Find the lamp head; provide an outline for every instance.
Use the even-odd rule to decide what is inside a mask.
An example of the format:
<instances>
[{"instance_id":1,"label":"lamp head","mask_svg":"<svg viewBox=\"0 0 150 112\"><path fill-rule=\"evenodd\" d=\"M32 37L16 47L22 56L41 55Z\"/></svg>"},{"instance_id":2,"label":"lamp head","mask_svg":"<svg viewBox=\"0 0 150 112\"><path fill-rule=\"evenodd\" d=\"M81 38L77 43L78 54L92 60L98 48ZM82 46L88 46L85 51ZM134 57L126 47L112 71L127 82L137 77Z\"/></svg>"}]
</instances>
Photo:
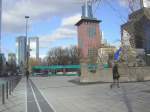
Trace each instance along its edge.
<instances>
[{"instance_id":1,"label":"lamp head","mask_svg":"<svg viewBox=\"0 0 150 112\"><path fill-rule=\"evenodd\" d=\"M25 16L26 19L31 18L29 16Z\"/></svg>"}]
</instances>

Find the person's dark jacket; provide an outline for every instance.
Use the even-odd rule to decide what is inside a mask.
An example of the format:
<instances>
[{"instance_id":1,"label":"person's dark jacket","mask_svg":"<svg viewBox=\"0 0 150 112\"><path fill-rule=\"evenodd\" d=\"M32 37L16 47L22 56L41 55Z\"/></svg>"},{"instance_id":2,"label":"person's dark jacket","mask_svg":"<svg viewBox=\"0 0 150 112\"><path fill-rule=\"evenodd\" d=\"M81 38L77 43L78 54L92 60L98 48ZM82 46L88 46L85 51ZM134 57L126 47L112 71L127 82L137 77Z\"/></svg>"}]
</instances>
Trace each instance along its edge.
<instances>
[{"instance_id":1,"label":"person's dark jacket","mask_svg":"<svg viewBox=\"0 0 150 112\"><path fill-rule=\"evenodd\" d=\"M28 80L29 77L29 71L26 71L26 76Z\"/></svg>"},{"instance_id":2,"label":"person's dark jacket","mask_svg":"<svg viewBox=\"0 0 150 112\"><path fill-rule=\"evenodd\" d=\"M113 79L119 79L120 76L118 72L118 66L116 65L114 65L113 69L112 73L113 71Z\"/></svg>"}]
</instances>

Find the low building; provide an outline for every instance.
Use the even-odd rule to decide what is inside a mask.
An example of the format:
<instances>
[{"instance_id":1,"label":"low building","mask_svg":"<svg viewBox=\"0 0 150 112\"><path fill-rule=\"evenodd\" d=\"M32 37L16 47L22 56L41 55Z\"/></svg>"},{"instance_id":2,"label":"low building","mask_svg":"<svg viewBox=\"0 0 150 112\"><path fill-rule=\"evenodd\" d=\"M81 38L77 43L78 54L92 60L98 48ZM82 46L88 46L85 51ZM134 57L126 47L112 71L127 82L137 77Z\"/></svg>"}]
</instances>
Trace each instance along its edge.
<instances>
[{"instance_id":1,"label":"low building","mask_svg":"<svg viewBox=\"0 0 150 112\"><path fill-rule=\"evenodd\" d=\"M116 51L117 50L115 46L103 46L103 47L98 49L98 57L99 55L98 59L98 63L105 64L109 64L109 62L113 60L114 54Z\"/></svg>"},{"instance_id":2,"label":"low building","mask_svg":"<svg viewBox=\"0 0 150 112\"><path fill-rule=\"evenodd\" d=\"M39 59L39 38L37 37L30 37L28 41L28 43L30 51L30 57L33 58L37 60Z\"/></svg>"},{"instance_id":3,"label":"low building","mask_svg":"<svg viewBox=\"0 0 150 112\"><path fill-rule=\"evenodd\" d=\"M16 65L16 54L14 53L9 53L8 56L8 63L11 64Z\"/></svg>"}]
</instances>

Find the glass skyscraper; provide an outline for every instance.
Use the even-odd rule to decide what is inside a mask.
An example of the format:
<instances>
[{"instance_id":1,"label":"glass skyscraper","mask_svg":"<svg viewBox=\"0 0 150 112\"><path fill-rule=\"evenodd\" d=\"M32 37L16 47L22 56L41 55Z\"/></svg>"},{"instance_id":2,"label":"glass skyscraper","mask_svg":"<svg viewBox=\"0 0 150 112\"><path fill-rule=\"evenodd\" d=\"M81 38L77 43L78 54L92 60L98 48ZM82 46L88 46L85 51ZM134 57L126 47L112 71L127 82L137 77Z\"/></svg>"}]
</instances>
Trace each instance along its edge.
<instances>
[{"instance_id":1,"label":"glass skyscraper","mask_svg":"<svg viewBox=\"0 0 150 112\"><path fill-rule=\"evenodd\" d=\"M28 43L30 51L30 57L38 60L39 58L39 38L37 37L31 37L28 39Z\"/></svg>"},{"instance_id":2,"label":"glass skyscraper","mask_svg":"<svg viewBox=\"0 0 150 112\"><path fill-rule=\"evenodd\" d=\"M17 64L20 65L24 65L26 61L26 57L27 53L26 54L27 49L26 38L25 36L19 36L18 38L17 36L16 43L16 49L17 47L16 52Z\"/></svg>"}]
</instances>

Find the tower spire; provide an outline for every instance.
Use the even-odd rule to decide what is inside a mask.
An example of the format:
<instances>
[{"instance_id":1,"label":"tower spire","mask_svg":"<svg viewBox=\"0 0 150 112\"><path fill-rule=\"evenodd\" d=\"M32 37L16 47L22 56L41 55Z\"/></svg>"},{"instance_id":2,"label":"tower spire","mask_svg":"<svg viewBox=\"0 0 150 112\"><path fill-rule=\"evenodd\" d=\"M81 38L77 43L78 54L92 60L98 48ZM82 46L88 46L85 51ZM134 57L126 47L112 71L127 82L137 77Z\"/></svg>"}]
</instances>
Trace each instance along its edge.
<instances>
[{"instance_id":1,"label":"tower spire","mask_svg":"<svg viewBox=\"0 0 150 112\"><path fill-rule=\"evenodd\" d=\"M85 0L85 16L88 17L88 0Z\"/></svg>"},{"instance_id":2,"label":"tower spire","mask_svg":"<svg viewBox=\"0 0 150 112\"><path fill-rule=\"evenodd\" d=\"M83 6L82 7L82 17L85 18L93 18L92 5L92 1L88 0L85 0L85 2Z\"/></svg>"}]
</instances>

